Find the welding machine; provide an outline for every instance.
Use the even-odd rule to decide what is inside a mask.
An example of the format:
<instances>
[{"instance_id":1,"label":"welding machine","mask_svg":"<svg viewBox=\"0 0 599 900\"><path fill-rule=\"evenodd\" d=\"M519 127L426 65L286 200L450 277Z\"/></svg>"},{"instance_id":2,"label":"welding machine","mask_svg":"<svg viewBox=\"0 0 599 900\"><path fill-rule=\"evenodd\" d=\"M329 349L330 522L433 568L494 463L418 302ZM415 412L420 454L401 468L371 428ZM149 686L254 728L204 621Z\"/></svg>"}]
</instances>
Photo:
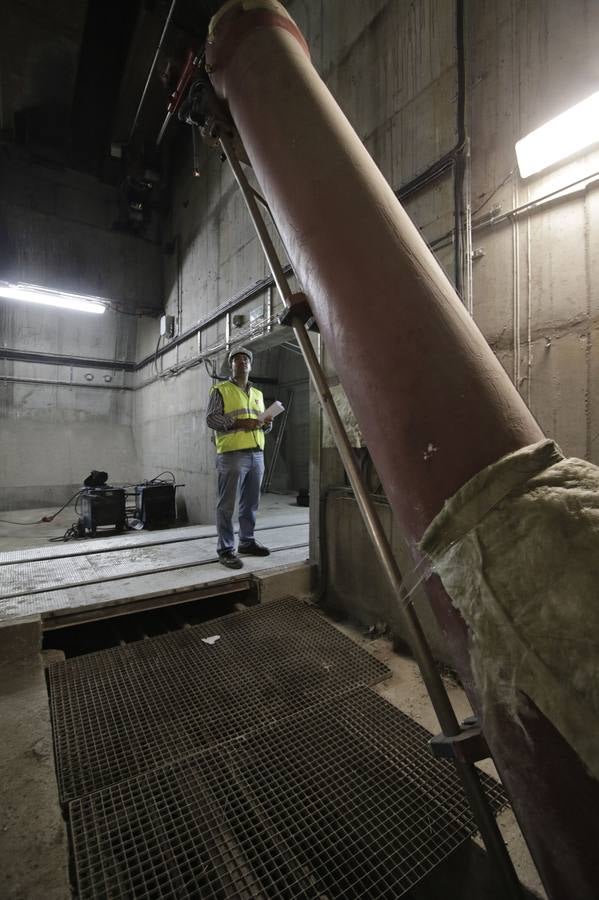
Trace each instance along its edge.
<instances>
[{"instance_id":1,"label":"welding machine","mask_svg":"<svg viewBox=\"0 0 599 900\"><path fill-rule=\"evenodd\" d=\"M88 534L96 535L98 528L110 527L118 532L126 529L126 514L125 503L126 493L124 488L113 488L109 486L83 488L78 500L78 509L80 513L78 525L79 536L84 536Z\"/></svg>"},{"instance_id":2,"label":"welding machine","mask_svg":"<svg viewBox=\"0 0 599 900\"><path fill-rule=\"evenodd\" d=\"M147 483L135 485L136 518L143 523L145 528L164 527L173 523L176 519L175 492L175 484L162 482L158 483L147 482Z\"/></svg>"}]
</instances>

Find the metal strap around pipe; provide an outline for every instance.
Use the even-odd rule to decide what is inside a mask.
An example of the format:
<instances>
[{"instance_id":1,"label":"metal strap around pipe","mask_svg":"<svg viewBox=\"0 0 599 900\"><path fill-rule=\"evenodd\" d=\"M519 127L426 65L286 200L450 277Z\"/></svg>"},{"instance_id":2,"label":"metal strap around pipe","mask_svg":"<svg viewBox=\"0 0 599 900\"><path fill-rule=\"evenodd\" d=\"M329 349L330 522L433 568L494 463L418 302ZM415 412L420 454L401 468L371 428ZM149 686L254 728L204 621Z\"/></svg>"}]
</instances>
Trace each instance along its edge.
<instances>
[{"instance_id":1,"label":"metal strap around pipe","mask_svg":"<svg viewBox=\"0 0 599 900\"><path fill-rule=\"evenodd\" d=\"M301 318L292 318L291 325L303 354L309 373L332 432L367 530L397 600L400 614L411 650L417 663L444 736L454 737L460 734L461 729L413 606L407 599L400 572L388 540L360 472L350 442L331 393L323 371ZM477 768L456 758L455 763L484 843L496 866L508 899L522 900L522 890L502 836L483 790ZM257 204L255 196L235 153L231 139L227 134L220 133L219 140L245 201L281 298L288 308L291 304L292 292Z\"/></svg>"}]
</instances>

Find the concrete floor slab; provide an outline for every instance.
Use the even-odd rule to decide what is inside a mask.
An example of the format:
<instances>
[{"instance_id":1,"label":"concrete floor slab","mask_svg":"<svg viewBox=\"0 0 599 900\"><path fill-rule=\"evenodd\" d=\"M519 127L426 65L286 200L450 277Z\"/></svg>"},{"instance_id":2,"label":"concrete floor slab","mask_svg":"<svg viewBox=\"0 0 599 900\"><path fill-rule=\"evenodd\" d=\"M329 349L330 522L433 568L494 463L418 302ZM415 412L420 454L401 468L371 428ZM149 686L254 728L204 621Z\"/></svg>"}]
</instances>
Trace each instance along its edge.
<instances>
[{"instance_id":1,"label":"concrete floor slab","mask_svg":"<svg viewBox=\"0 0 599 900\"><path fill-rule=\"evenodd\" d=\"M106 551L99 553L46 560L36 560L4 565L1 570L2 577L0 587L0 609L5 600L29 594L74 587L139 575L145 575L217 561L213 538L201 538L196 540ZM274 550L281 550L308 546L308 525L296 525L275 529L264 529L260 534L261 541Z\"/></svg>"},{"instance_id":2,"label":"concrete floor slab","mask_svg":"<svg viewBox=\"0 0 599 900\"><path fill-rule=\"evenodd\" d=\"M107 615L114 615L117 609L129 604L155 598L170 598L176 603L181 595L194 591L201 592L212 590L216 593L222 592L229 586L229 592L247 589L250 585L253 573L295 564L305 561L307 557L306 545L292 549L280 548L267 557L261 558L245 557L242 570L227 570L217 562L213 562L155 573L106 581L100 581L76 587L28 594L0 601L0 621L31 614L40 614L45 624L50 619L60 619L80 612L105 609Z\"/></svg>"},{"instance_id":3,"label":"concrete floor slab","mask_svg":"<svg viewBox=\"0 0 599 900\"><path fill-rule=\"evenodd\" d=\"M0 668L0 714L8 739L0 743L0 808L6 812L0 836L0 896L9 900L34 900L38 897L60 900L69 896L64 830L58 806L50 741L47 696L38 655L33 655L26 666L7 666ZM412 659L394 653L390 642L384 638L373 638L348 625L336 625L342 631L392 670L392 677L373 689L433 733L440 730L416 665ZM484 878L479 889L475 878L477 866L461 855L451 871L439 870L440 881L431 885L432 893L422 893L422 898L437 897L443 893L469 900L487 896L488 882ZM511 811L501 812L499 824L520 878L531 893L525 896L546 897ZM463 690L449 677L445 684L459 718L471 714ZM29 654L41 626L28 622L28 634L18 643ZM231 583L230 574L218 566L212 566L223 584ZM488 760L480 766L490 774L494 774L492 763ZM254 560L248 560L247 579ZM197 569L209 570L209 565Z\"/></svg>"},{"instance_id":4,"label":"concrete floor slab","mask_svg":"<svg viewBox=\"0 0 599 900\"><path fill-rule=\"evenodd\" d=\"M38 655L25 666L20 663L0 668L0 716L7 739L0 743L0 807L6 814L0 837L0 896L13 900L29 900L38 896L58 900L69 896L64 829L58 806L49 733L47 695ZM103 616L120 613L127 603L169 597L175 602L191 590L230 591L247 589L254 579L264 585L264 599L269 599L272 586L284 591L286 570L303 584L308 584L307 575L297 571L308 555L306 548L276 550L271 557L245 560L244 569L234 573L213 562L142 575L134 575L13 598L0 605L0 615L14 625L23 613L38 609L48 627L59 624L65 616L98 612ZM0 525L0 548L11 553L37 544L38 552L25 551L23 561L58 559L63 555L88 557L116 550L128 540L135 552L167 542L189 544L203 540L212 547L214 543L214 526L207 525L156 532L142 532L69 544L48 545L46 536L40 541L40 529L35 527L7 537L5 528ZM375 688L385 697L432 732L440 730L414 661L395 654L389 642L382 638L374 640L347 626L340 627L392 669L395 677ZM539 897L545 896L511 811L505 810L498 821L522 882ZM296 526L308 510L290 509L289 498L279 498L276 508L260 518L261 527ZM449 679L446 684L459 717L471 713L462 690ZM7 642L9 646L28 648L32 634L30 621L28 640ZM493 763L487 762L480 767L493 775ZM58 534L66 528L61 523L53 526ZM18 559L5 559L8 566ZM18 517L26 518L26 512L21 510ZM68 512L67 526L73 514Z\"/></svg>"},{"instance_id":5,"label":"concrete floor slab","mask_svg":"<svg viewBox=\"0 0 599 900\"><path fill-rule=\"evenodd\" d=\"M65 509L50 523L40 523L41 517L53 515L55 509L38 508L0 512L0 565L36 559L45 559L78 554L86 554L135 546L150 546L154 544L216 536L214 524L189 525L153 531L128 531L118 535L100 534L94 538L79 539L64 542L60 539L76 517L72 508ZM268 528L309 523L309 509L298 507L293 494L263 494L256 531Z\"/></svg>"},{"instance_id":6,"label":"concrete floor slab","mask_svg":"<svg viewBox=\"0 0 599 900\"><path fill-rule=\"evenodd\" d=\"M92 538L66 542L47 543L42 546L25 547L0 553L0 566L40 560L46 560L89 555L123 549L130 549L209 538L216 542L217 533L212 525L192 525L179 528L162 529L154 531L127 531L122 534L109 536L102 535ZM255 530L257 534L270 530L289 527L309 523L306 512L265 517ZM17 539L13 535L12 544L20 543L24 537Z\"/></svg>"},{"instance_id":7,"label":"concrete floor slab","mask_svg":"<svg viewBox=\"0 0 599 900\"><path fill-rule=\"evenodd\" d=\"M101 609L108 615L115 615L136 604L159 602L157 598L165 598L165 603L178 602L193 591L204 597L211 591L222 593L230 586L231 592L248 590L255 574L298 565L307 559L309 509L295 507L291 495L264 495L257 530L259 539L273 550L270 557L244 557L243 570L226 570L218 563L215 551L216 534L213 525L190 526L182 528L135 532L80 541L33 546L28 543L40 537L36 525L12 533L10 548L0 555L0 622L27 615L41 614L46 627L56 627L59 620L98 616ZM34 521L40 511L19 511L21 520ZM0 526L0 547L7 547L9 538L4 533L9 526ZM56 530L62 535L63 525Z\"/></svg>"},{"instance_id":8,"label":"concrete floor slab","mask_svg":"<svg viewBox=\"0 0 599 900\"><path fill-rule=\"evenodd\" d=\"M0 831L0 896L5 900L63 900L70 897L66 827L59 806L46 684L39 649L41 642L40 619L12 625L5 630L0 626L0 645L12 650L10 662L3 653L0 668L0 717L2 724L2 738L0 742L0 808L2 812Z\"/></svg>"}]
</instances>

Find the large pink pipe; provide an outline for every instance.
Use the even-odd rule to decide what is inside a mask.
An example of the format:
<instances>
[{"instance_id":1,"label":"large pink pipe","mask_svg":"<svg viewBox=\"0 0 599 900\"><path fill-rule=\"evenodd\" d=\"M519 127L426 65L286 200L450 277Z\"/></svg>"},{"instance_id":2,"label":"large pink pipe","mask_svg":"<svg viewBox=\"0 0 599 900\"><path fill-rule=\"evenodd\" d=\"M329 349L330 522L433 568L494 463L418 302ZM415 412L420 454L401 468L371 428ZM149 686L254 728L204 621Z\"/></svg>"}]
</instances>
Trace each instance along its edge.
<instances>
[{"instance_id":1,"label":"large pink pipe","mask_svg":"<svg viewBox=\"0 0 599 900\"><path fill-rule=\"evenodd\" d=\"M396 514L416 541L445 501L473 475L508 452L542 439L542 432L456 295L452 286L310 62L303 40L288 18L283 29L267 11L240 12L238 6L219 22L215 36L218 42L207 47L216 91L226 100L306 294ZM249 31L242 37L240 17Z\"/></svg>"},{"instance_id":2,"label":"large pink pipe","mask_svg":"<svg viewBox=\"0 0 599 900\"><path fill-rule=\"evenodd\" d=\"M302 35L281 6L263 3L245 11L241 2L228 8L217 22L207 46L207 66L218 95L227 102L255 172L366 441L396 517L414 547L444 502L470 478L505 454L543 439L541 430L462 305L453 288L312 65ZM491 748L550 896L556 900L596 900L598 872L592 848L591 807L599 802L599 785L587 776L578 757L537 709L529 705L529 736L514 725L501 708L489 711L497 738ZM476 709L479 704L471 689L466 628L438 581L429 586L432 601ZM553 783L561 762L567 763L569 796ZM558 836L560 858L554 858Z\"/></svg>"}]
</instances>

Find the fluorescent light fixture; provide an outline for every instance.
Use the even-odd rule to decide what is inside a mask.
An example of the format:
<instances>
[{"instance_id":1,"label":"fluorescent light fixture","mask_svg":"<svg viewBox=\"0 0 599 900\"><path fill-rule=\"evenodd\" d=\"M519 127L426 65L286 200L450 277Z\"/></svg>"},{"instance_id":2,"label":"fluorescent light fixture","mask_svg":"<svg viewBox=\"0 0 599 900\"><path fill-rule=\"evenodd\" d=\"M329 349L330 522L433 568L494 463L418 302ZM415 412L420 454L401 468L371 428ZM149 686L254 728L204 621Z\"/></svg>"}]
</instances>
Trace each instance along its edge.
<instances>
[{"instance_id":1,"label":"fluorescent light fixture","mask_svg":"<svg viewBox=\"0 0 599 900\"><path fill-rule=\"evenodd\" d=\"M94 297L58 291L30 284L14 284L0 283L0 298L11 300L30 302L73 310L101 314L105 311L108 301Z\"/></svg>"},{"instance_id":2,"label":"fluorescent light fixture","mask_svg":"<svg viewBox=\"0 0 599 900\"><path fill-rule=\"evenodd\" d=\"M574 154L594 144L599 142L599 91L543 125L519 141L515 148L521 177L525 178L537 173Z\"/></svg>"}]
</instances>

